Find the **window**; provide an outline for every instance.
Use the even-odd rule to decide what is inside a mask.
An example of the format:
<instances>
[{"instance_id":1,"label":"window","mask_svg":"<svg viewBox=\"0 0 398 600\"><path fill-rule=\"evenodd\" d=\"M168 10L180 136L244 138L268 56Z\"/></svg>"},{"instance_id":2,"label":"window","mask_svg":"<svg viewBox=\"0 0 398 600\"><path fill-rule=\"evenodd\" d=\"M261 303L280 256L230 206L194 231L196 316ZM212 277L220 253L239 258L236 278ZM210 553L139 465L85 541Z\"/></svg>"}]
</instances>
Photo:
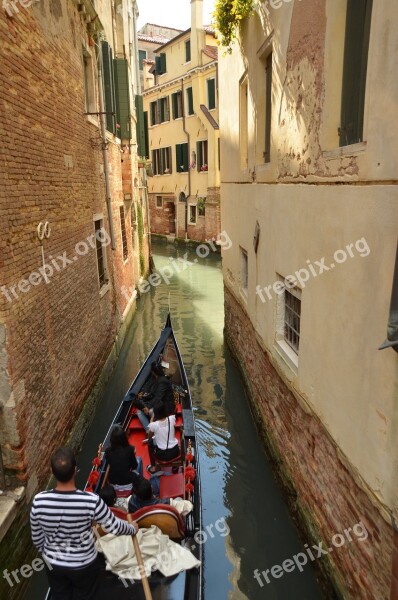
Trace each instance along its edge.
<instances>
[{"instance_id":1,"label":"window","mask_svg":"<svg viewBox=\"0 0 398 600\"><path fill-rule=\"evenodd\" d=\"M194 114L193 97L193 91L192 87L188 87L186 90L187 102L187 113L188 115L192 115Z\"/></svg>"},{"instance_id":2,"label":"window","mask_svg":"<svg viewBox=\"0 0 398 600\"><path fill-rule=\"evenodd\" d=\"M192 224L196 224L197 216L197 209L196 205L189 205L189 223Z\"/></svg>"},{"instance_id":3,"label":"window","mask_svg":"<svg viewBox=\"0 0 398 600\"><path fill-rule=\"evenodd\" d=\"M269 163L271 159L271 127L272 105L272 52L266 57L265 70L266 89L265 100L265 138L264 161L265 163Z\"/></svg>"},{"instance_id":4,"label":"window","mask_svg":"<svg viewBox=\"0 0 398 600\"><path fill-rule=\"evenodd\" d=\"M87 50L83 49L83 58L84 80L85 102L85 106L86 112L95 112L95 94L93 70L92 60L91 56Z\"/></svg>"},{"instance_id":5,"label":"window","mask_svg":"<svg viewBox=\"0 0 398 600\"><path fill-rule=\"evenodd\" d=\"M116 101L116 135L121 139L131 139L131 124L130 101L129 91L130 87L127 60L122 58L117 58L113 60L114 66L114 81Z\"/></svg>"},{"instance_id":6,"label":"window","mask_svg":"<svg viewBox=\"0 0 398 600\"><path fill-rule=\"evenodd\" d=\"M208 105L208 109L211 110L216 108L216 96L215 79L213 78L207 80L207 91Z\"/></svg>"},{"instance_id":7,"label":"window","mask_svg":"<svg viewBox=\"0 0 398 600\"><path fill-rule=\"evenodd\" d=\"M143 61L147 59L147 51L145 50L139 50L139 70L142 71L143 69Z\"/></svg>"},{"instance_id":8,"label":"window","mask_svg":"<svg viewBox=\"0 0 398 600\"><path fill-rule=\"evenodd\" d=\"M189 162L188 158L189 154L188 149L188 143L181 144L176 144L176 172L188 172L189 168Z\"/></svg>"},{"instance_id":9,"label":"window","mask_svg":"<svg viewBox=\"0 0 398 600\"><path fill-rule=\"evenodd\" d=\"M166 122L170 120L169 96L165 97L164 97L159 100L159 108L158 113L160 117L160 123Z\"/></svg>"},{"instance_id":10,"label":"window","mask_svg":"<svg viewBox=\"0 0 398 600\"><path fill-rule=\"evenodd\" d=\"M161 53L160 55L155 58L155 66L156 74L159 75L165 74L167 72L166 59L166 55L165 53Z\"/></svg>"},{"instance_id":11,"label":"window","mask_svg":"<svg viewBox=\"0 0 398 600\"><path fill-rule=\"evenodd\" d=\"M107 284L106 258L106 254L104 248L104 243L99 240L104 239L103 230L103 219L96 219L94 222L95 233L96 243L96 251L98 271L99 283L100 289Z\"/></svg>"},{"instance_id":12,"label":"window","mask_svg":"<svg viewBox=\"0 0 398 600\"><path fill-rule=\"evenodd\" d=\"M240 88L240 143L241 165L241 169L247 169L248 163L248 83L246 75L243 81L241 81Z\"/></svg>"},{"instance_id":13,"label":"window","mask_svg":"<svg viewBox=\"0 0 398 600\"><path fill-rule=\"evenodd\" d=\"M159 123L160 122L158 116L158 102L156 101L150 102L151 127Z\"/></svg>"},{"instance_id":14,"label":"window","mask_svg":"<svg viewBox=\"0 0 398 600\"><path fill-rule=\"evenodd\" d=\"M110 132L114 134L116 133L116 102L114 82L114 74L112 50L108 43L103 41L102 44L102 63L103 69L104 91L104 100L106 115L106 129Z\"/></svg>"},{"instance_id":15,"label":"window","mask_svg":"<svg viewBox=\"0 0 398 600\"><path fill-rule=\"evenodd\" d=\"M128 252L127 239L126 232L125 217L124 206L120 206L120 212L121 232L122 244L123 254L123 258L125 261L128 257Z\"/></svg>"},{"instance_id":16,"label":"window","mask_svg":"<svg viewBox=\"0 0 398 600\"><path fill-rule=\"evenodd\" d=\"M152 159L153 171L154 175L161 175L168 174L172 173L172 151L171 147L156 149L152 151Z\"/></svg>"},{"instance_id":17,"label":"window","mask_svg":"<svg viewBox=\"0 0 398 600\"><path fill-rule=\"evenodd\" d=\"M163 200L162 196L156 196L156 208L163 208Z\"/></svg>"},{"instance_id":18,"label":"window","mask_svg":"<svg viewBox=\"0 0 398 600\"><path fill-rule=\"evenodd\" d=\"M136 121L136 129L137 151L139 157L147 157L147 146L146 146L148 138L147 123L143 109L143 99L141 95L135 95Z\"/></svg>"},{"instance_id":19,"label":"window","mask_svg":"<svg viewBox=\"0 0 398 600\"><path fill-rule=\"evenodd\" d=\"M182 117L183 115L182 100L182 93L183 92L179 91L177 92L172 94L172 103L173 115L173 119L177 119Z\"/></svg>"},{"instance_id":20,"label":"window","mask_svg":"<svg viewBox=\"0 0 398 600\"><path fill-rule=\"evenodd\" d=\"M359 2L355 0L348 0L347 7L344 58L341 118L339 133L341 147L363 141L363 133L365 98L368 56L372 7L372 0L363 0Z\"/></svg>"},{"instance_id":21,"label":"window","mask_svg":"<svg viewBox=\"0 0 398 600\"><path fill-rule=\"evenodd\" d=\"M248 293L248 258L247 251L242 248L240 248L241 264L241 271L240 276L241 284L241 288L243 292L247 297Z\"/></svg>"},{"instance_id":22,"label":"window","mask_svg":"<svg viewBox=\"0 0 398 600\"><path fill-rule=\"evenodd\" d=\"M208 142L209 141L206 140L197 142L197 168L199 172L208 172Z\"/></svg>"},{"instance_id":23,"label":"window","mask_svg":"<svg viewBox=\"0 0 398 600\"><path fill-rule=\"evenodd\" d=\"M206 198L198 198L197 203L197 210L198 216L205 217L205 204Z\"/></svg>"},{"instance_id":24,"label":"window","mask_svg":"<svg viewBox=\"0 0 398 600\"><path fill-rule=\"evenodd\" d=\"M186 61L187 63L191 61L191 41L189 40L188 39L185 43L185 51Z\"/></svg>"},{"instance_id":25,"label":"window","mask_svg":"<svg viewBox=\"0 0 398 600\"><path fill-rule=\"evenodd\" d=\"M284 316L284 339L291 348L298 354L300 337L301 304L300 291L293 289L289 290L285 289L284 294L285 307Z\"/></svg>"}]
</instances>

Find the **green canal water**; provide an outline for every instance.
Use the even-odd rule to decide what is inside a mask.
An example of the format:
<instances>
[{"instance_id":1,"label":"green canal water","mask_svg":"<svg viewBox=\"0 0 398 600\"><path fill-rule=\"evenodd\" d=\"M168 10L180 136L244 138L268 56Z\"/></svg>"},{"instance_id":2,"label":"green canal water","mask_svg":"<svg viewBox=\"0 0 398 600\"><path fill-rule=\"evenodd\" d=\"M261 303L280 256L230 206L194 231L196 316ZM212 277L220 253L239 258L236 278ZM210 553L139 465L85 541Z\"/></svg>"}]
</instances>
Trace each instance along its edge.
<instances>
[{"instance_id":1,"label":"green canal water","mask_svg":"<svg viewBox=\"0 0 398 600\"><path fill-rule=\"evenodd\" d=\"M193 397L199 442L203 497L204 545L204 600L261 600L320 600L325 599L311 564L307 564L302 573L297 569L276 578L269 577L270 584L262 580L262 588L254 577L254 570L265 571L303 551L303 544L291 519L264 452L251 414L240 374L223 340L224 306L221 258L212 250L207 258L198 258L195 249L158 242L153 244L153 256L157 270L169 264L175 272L168 286L164 282L142 295L137 304L137 310L113 374L102 398L79 457L81 485L109 425L131 381L157 338L166 318L170 301L173 326L185 365ZM46 585L45 576L40 572L33 581L26 595L27 600L44 600ZM219 524L224 517L230 533ZM187 251L187 260L195 264L188 266L182 259ZM218 521L218 530L213 526Z\"/></svg>"}]
</instances>

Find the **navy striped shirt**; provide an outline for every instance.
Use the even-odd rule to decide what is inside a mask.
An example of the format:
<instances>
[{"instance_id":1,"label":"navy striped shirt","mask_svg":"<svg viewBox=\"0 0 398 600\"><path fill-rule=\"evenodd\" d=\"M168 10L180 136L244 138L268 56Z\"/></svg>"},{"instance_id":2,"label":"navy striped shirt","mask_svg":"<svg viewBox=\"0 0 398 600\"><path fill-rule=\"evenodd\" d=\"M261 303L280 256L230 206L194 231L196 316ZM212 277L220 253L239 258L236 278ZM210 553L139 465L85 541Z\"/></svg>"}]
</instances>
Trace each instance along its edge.
<instances>
[{"instance_id":1,"label":"navy striped shirt","mask_svg":"<svg viewBox=\"0 0 398 600\"><path fill-rule=\"evenodd\" d=\"M133 526L115 517L100 497L96 494L79 490L68 492L49 490L37 494L34 498L30 514L30 519L33 543L42 554L44 559L52 565L61 567L80 568L89 564L95 560L97 553L95 546L95 536L92 526L93 522L99 523L104 531L117 535L135 535L135 530Z\"/></svg>"}]
</instances>

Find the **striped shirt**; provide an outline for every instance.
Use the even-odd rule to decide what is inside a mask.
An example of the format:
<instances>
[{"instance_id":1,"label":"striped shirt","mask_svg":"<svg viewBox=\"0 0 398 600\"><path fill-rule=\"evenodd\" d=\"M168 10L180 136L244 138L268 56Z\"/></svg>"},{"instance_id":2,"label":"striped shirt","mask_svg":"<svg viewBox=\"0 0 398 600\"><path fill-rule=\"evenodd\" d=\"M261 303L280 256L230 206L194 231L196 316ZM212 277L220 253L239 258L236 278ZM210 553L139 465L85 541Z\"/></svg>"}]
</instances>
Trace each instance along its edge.
<instances>
[{"instance_id":1,"label":"striped shirt","mask_svg":"<svg viewBox=\"0 0 398 600\"><path fill-rule=\"evenodd\" d=\"M37 494L34 498L30 514L30 519L33 543L42 554L45 561L55 566L75 568L82 568L95 560L97 553L95 546L95 536L92 526L93 522L100 524L103 530L114 535L135 535L135 530L133 526L115 517L101 498L95 494L79 490L68 492L49 490Z\"/></svg>"}]
</instances>

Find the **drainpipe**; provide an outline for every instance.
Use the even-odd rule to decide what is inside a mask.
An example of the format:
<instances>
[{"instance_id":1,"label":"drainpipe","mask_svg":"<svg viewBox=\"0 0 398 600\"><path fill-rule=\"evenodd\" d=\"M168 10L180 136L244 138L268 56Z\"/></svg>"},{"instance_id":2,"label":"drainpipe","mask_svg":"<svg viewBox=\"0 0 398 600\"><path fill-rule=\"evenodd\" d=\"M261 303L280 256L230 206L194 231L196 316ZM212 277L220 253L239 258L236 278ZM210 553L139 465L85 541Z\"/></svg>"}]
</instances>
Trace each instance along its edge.
<instances>
[{"instance_id":1,"label":"drainpipe","mask_svg":"<svg viewBox=\"0 0 398 600\"><path fill-rule=\"evenodd\" d=\"M183 130L187 137L188 145L188 194L185 201L185 239L188 240L188 200L191 194L191 179L190 158L190 135L186 128L185 100L185 95L184 80L182 77L181 82L182 101L183 111Z\"/></svg>"},{"instance_id":2,"label":"drainpipe","mask_svg":"<svg viewBox=\"0 0 398 600\"><path fill-rule=\"evenodd\" d=\"M109 170L108 145L106 137L106 120L104 100L103 68L103 60L101 42L101 35L99 35L98 56L98 87L99 95L100 117L103 157L105 181L106 193L106 201L109 225L109 229L111 241L111 246L112 250L116 250L112 213Z\"/></svg>"}]
</instances>

